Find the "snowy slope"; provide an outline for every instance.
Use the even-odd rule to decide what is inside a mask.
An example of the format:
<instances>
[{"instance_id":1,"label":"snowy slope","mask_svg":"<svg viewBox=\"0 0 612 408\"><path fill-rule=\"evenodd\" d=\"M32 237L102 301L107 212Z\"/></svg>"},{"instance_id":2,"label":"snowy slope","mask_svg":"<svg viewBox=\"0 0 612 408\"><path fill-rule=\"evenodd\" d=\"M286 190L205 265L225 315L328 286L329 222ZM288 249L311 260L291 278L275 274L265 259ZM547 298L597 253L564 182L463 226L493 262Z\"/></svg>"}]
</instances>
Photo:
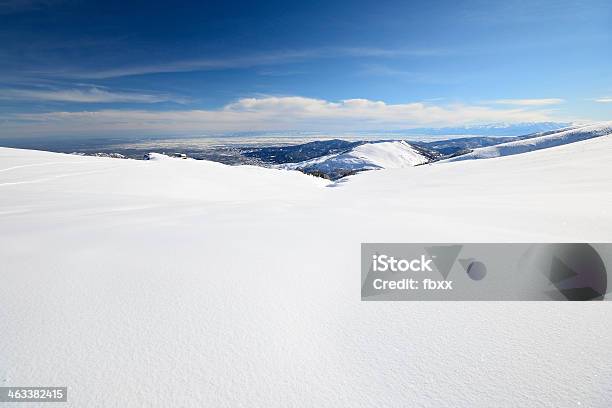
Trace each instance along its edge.
<instances>
[{"instance_id":1,"label":"snowy slope","mask_svg":"<svg viewBox=\"0 0 612 408\"><path fill-rule=\"evenodd\" d=\"M549 242L612 241L612 138L604 137L523 155L366 172L327 188L327 181L298 173L253 167L230 167L208 162L173 159L140 161L74 156L0 148L0 253L2 277L0 288L0 385L68 385L70 407L207 406L462 407L608 407L612 392L612 329L608 304L512 303L360 302L360 242Z\"/></svg>"},{"instance_id":2,"label":"snowy slope","mask_svg":"<svg viewBox=\"0 0 612 408\"><path fill-rule=\"evenodd\" d=\"M423 151L415 147L404 141L389 141L385 142L368 143L357 146L345 152L325 156L307 161L282 165L281 168L292 169L298 169L307 173L319 172L325 174L332 175L332 178L337 178L333 175L342 175L359 171L386 168L401 168L410 167L428 162L431 159L425 155Z\"/></svg>"},{"instance_id":3,"label":"snowy slope","mask_svg":"<svg viewBox=\"0 0 612 408\"><path fill-rule=\"evenodd\" d=\"M456 161L476 159L483 159L518 154L536 150L544 149L593 138L612 134L612 121L602 123L578 127L551 133L545 131L545 135L501 144L492 146L475 149L471 152L467 154L447 159L447 161Z\"/></svg>"},{"instance_id":4,"label":"snowy slope","mask_svg":"<svg viewBox=\"0 0 612 408\"><path fill-rule=\"evenodd\" d=\"M273 199L290 199L294 193L299 197L307 197L313 189L326 185L326 182L315 177L306 177L301 173L270 169L254 166L227 166L219 163L208 161L184 160L155 153L150 153L153 160L143 161L77 156L43 152L0 148L2 151L0 173L0 188L21 185L27 186L31 185L52 186L65 179L69 184L70 192L99 191L101 195L107 193L120 197L126 194L131 197L175 199L190 199L225 202L233 200L254 199L258 200Z\"/></svg>"}]
</instances>

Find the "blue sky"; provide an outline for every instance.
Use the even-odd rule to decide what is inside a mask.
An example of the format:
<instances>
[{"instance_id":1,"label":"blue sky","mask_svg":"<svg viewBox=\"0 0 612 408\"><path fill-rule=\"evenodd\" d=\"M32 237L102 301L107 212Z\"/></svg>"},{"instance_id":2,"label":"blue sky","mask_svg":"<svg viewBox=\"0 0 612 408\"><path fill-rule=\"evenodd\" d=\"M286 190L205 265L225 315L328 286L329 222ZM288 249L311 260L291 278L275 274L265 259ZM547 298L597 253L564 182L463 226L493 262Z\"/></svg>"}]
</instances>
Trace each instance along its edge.
<instances>
[{"instance_id":1,"label":"blue sky","mask_svg":"<svg viewBox=\"0 0 612 408\"><path fill-rule=\"evenodd\" d=\"M555 121L595 121L612 119L612 5L609 1L379 1L237 2L229 1L167 2L121 1L88 2L73 0L0 0L0 137L62 135L201 135L248 131L319 131L324 132L454 126L498 122Z\"/></svg>"}]
</instances>

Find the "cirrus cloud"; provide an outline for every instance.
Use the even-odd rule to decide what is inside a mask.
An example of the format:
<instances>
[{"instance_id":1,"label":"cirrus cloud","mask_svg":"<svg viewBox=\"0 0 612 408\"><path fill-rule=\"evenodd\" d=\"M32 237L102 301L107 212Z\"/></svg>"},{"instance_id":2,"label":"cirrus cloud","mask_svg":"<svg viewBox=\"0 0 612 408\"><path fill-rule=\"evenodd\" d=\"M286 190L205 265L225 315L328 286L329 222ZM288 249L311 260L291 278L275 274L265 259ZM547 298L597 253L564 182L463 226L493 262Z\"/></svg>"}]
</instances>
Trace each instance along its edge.
<instances>
[{"instance_id":1,"label":"cirrus cloud","mask_svg":"<svg viewBox=\"0 0 612 408\"><path fill-rule=\"evenodd\" d=\"M493 103L498 104L506 105L527 106L537 106L556 105L565 102L564 99L556 98L538 98L534 99L501 99L493 101Z\"/></svg>"},{"instance_id":2,"label":"cirrus cloud","mask_svg":"<svg viewBox=\"0 0 612 408\"><path fill-rule=\"evenodd\" d=\"M127 92L120 92L110 91L96 87L82 89L78 88L72 89L0 89L0 99L11 100L48 101L86 103L155 103L169 101L179 102L182 100L167 95Z\"/></svg>"},{"instance_id":3,"label":"cirrus cloud","mask_svg":"<svg viewBox=\"0 0 612 408\"><path fill-rule=\"evenodd\" d=\"M75 69L71 67L47 70L37 68L27 71L29 75L89 79L104 79L155 74L166 74L190 72L221 71L231 69L244 69L281 66L305 61L334 59L341 58L400 58L404 57L421 58L433 58L452 54L455 51L433 48L385 48L363 47L322 47L318 48L291 49L262 53L231 55L217 58L201 57L149 63L140 65L126 65L114 66L103 69Z\"/></svg>"}]
</instances>

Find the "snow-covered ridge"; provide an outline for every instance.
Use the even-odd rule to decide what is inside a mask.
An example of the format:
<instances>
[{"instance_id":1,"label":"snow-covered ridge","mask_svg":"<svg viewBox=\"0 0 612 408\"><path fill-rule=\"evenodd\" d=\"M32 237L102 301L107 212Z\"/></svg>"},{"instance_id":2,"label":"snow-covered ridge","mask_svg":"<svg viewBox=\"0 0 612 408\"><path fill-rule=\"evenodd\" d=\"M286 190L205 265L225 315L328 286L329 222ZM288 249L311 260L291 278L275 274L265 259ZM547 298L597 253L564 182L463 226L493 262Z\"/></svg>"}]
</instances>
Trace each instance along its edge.
<instances>
[{"instance_id":1,"label":"snow-covered ridge","mask_svg":"<svg viewBox=\"0 0 612 408\"><path fill-rule=\"evenodd\" d=\"M285 171L255 166L230 166L215 162L203 160L186 160L157 153L149 153L149 160L121 160L105 157L84 156L0 147L0 188L12 185L54 185L59 180L66 180L72 191L77 192L97 190L104 191L116 196L144 197L156 197L165 199L194 200L208 202L230 201L247 199L251 200L286 199L293 198L294 192L299 197L307 197L317 190L327 185L329 181L292 171Z\"/></svg>"},{"instance_id":2,"label":"snow-covered ridge","mask_svg":"<svg viewBox=\"0 0 612 408\"><path fill-rule=\"evenodd\" d=\"M294 169L309 173L318 173L328 175L332 178L337 178L360 171L386 168L391 169L411 167L429 162L433 158L426 151L403 141L382 141L384 142L368 143L357 146L345 152L333 154L302 162L278 166L285 169Z\"/></svg>"},{"instance_id":3,"label":"snow-covered ridge","mask_svg":"<svg viewBox=\"0 0 612 408\"><path fill-rule=\"evenodd\" d=\"M555 132L544 132L544 135L505 143L493 146L474 149L472 152L445 160L445 162L478 159L484 159L502 156L512 155L549 148L607 135L612 134L612 122L601 123L565 129Z\"/></svg>"}]
</instances>

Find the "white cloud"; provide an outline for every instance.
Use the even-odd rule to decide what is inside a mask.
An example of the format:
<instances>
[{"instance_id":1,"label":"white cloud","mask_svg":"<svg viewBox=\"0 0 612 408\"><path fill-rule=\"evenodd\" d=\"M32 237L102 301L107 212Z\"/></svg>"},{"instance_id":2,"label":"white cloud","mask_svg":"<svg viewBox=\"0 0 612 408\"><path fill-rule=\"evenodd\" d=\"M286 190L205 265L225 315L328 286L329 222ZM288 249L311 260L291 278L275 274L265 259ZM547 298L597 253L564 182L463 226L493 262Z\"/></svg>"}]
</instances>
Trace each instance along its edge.
<instances>
[{"instance_id":1,"label":"white cloud","mask_svg":"<svg viewBox=\"0 0 612 408\"><path fill-rule=\"evenodd\" d=\"M594 100L595 102L602 103L612 103L612 97L602 97Z\"/></svg>"},{"instance_id":2,"label":"white cloud","mask_svg":"<svg viewBox=\"0 0 612 408\"><path fill-rule=\"evenodd\" d=\"M420 102L392 104L364 99L352 99L334 102L324 100L293 96L285 97L244 98L215 110L182 110L164 111L142 110L121 110L113 109L93 111L15 114L4 118L5 126L15 132L27 133L102 132L122 132L170 134L198 134L220 132L259 131L344 131L396 129L427 126L432 127L454 126L481 123L504 122L511 123L552 120L550 111L521 108L499 109L483 106L457 104L442 105Z\"/></svg>"},{"instance_id":3,"label":"white cloud","mask_svg":"<svg viewBox=\"0 0 612 408\"><path fill-rule=\"evenodd\" d=\"M528 106L538 106L555 105L560 104L564 102L564 100L559 98L543 98L539 99L501 99L492 101L492 103L505 105Z\"/></svg>"},{"instance_id":4,"label":"white cloud","mask_svg":"<svg viewBox=\"0 0 612 408\"><path fill-rule=\"evenodd\" d=\"M86 103L152 103L168 101L179 101L181 100L164 95L145 94L139 93L117 92L109 91L95 87L82 89L0 89L0 99L19 100L50 101Z\"/></svg>"}]
</instances>

